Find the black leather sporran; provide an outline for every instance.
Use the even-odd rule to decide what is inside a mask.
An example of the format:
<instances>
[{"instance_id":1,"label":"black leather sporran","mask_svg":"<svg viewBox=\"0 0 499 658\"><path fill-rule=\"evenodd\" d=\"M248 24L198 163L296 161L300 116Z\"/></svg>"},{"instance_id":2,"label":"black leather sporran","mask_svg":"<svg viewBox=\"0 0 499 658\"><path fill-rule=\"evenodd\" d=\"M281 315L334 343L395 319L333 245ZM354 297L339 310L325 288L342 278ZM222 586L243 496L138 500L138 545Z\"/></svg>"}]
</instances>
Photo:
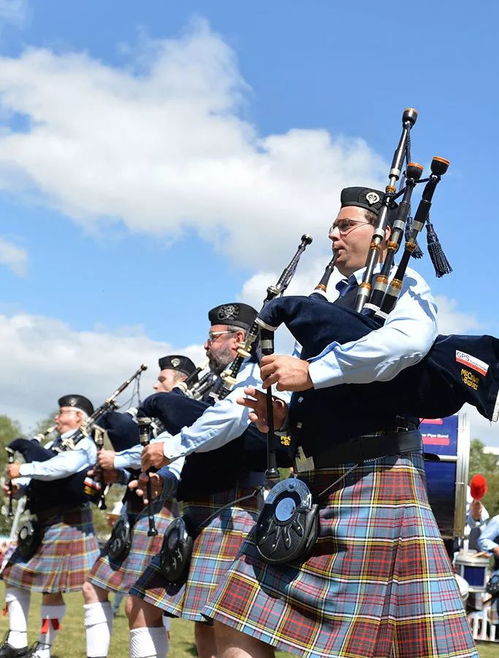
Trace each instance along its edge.
<instances>
[{"instance_id":1,"label":"black leather sporran","mask_svg":"<svg viewBox=\"0 0 499 658\"><path fill-rule=\"evenodd\" d=\"M289 478L279 482L270 490L256 524L255 535L256 546L261 558L270 563L285 563L298 559L303 559L309 554L317 539L319 526L318 505L312 503L312 494L304 482L296 478Z\"/></svg>"},{"instance_id":2,"label":"black leather sporran","mask_svg":"<svg viewBox=\"0 0 499 658\"><path fill-rule=\"evenodd\" d=\"M132 531L130 523L126 516L123 516L118 519L114 525L110 536L106 544L104 552L109 556L112 561L123 562L130 552L132 541Z\"/></svg>"},{"instance_id":3,"label":"black leather sporran","mask_svg":"<svg viewBox=\"0 0 499 658\"><path fill-rule=\"evenodd\" d=\"M180 585L186 577L191 558L193 546L193 539L188 529L186 521L184 517L178 517L170 523L165 533L161 549L159 554L160 558L160 571L168 582Z\"/></svg>"},{"instance_id":4,"label":"black leather sporran","mask_svg":"<svg viewBox=\"0 0 499 658\"><path fill-rule=\"evenodd\" d=\"M42 532L41 525L37 519L27 519L20 528L18 534L17 551L25 561L27 561L32 558L42 541Z\"/></svg>"}]
</instances>

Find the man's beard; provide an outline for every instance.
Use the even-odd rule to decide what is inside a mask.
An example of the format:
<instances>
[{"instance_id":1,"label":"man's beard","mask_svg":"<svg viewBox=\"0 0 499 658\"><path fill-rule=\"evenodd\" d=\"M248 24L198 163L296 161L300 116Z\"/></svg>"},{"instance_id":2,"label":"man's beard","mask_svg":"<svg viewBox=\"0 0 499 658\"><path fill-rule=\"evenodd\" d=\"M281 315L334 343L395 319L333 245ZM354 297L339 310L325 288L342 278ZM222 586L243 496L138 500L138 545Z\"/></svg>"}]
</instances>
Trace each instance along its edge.
<instances>
[{"instance_id":1,"label":"man's beard","mask_svg":"<svg viewBox=\"0 0 499 658\"><path fill-rule=\"evenodd\" d=\"M215 353L208 352L207 355L208 357L210 370L216 375L220 375L225 369L233 360L233 353L230 347L226 347L221 350L219 350Z\"/></svg>"}]
</instances>

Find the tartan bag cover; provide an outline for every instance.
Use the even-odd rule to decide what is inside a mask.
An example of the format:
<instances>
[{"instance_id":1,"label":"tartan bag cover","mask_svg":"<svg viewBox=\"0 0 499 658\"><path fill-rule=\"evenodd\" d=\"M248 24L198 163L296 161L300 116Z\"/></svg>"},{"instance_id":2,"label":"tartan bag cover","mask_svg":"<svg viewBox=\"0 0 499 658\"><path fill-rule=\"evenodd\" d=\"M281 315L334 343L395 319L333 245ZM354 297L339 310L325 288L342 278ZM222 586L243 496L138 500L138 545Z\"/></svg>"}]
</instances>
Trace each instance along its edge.
<instances>
[{"instance_id":1,"label":"tartan bag cover","mask_svg":"<svg viewBox=\"0 0 499 658\"><path fill-rule=\"evenodd\" d=\"M286 564L265 564L258 555L250 535L217 591L203 610L204 614L279 649L307 657L323 656L343 658L478 658L455 579L426 495L422 457L418 453L399 457L386 457L361 464L327 493L321 509L319 538L311 554L305 561ZM338 467L300 474L316 495L348 471L348 464Z\"/></svg>"}]
</instances>

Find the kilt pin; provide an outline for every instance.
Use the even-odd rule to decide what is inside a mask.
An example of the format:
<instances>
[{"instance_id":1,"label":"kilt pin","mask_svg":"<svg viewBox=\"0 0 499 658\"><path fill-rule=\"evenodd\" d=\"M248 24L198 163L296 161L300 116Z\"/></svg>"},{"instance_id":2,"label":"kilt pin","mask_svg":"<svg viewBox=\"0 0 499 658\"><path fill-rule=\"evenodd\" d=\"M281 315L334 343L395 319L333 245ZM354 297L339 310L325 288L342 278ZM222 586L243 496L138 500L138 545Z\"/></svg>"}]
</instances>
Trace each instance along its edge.
<instances>
[{"instance_id":1,"label":"kilt pin","mask_svg":"<svg viewBox=\"0 0 499 658\"><path fill-rule=\"evenodd\" d=\"M43 537L40 545L31 559L24 561L16 549L2 573L2 577L6 585L38 592L51 593L80 591L99 553L98 543L95 537L90 504L85 505L55 514L42 522Z\"/></svg>"},{"instance_id":2,"label":"kilt pin","mask_svg":"<svg viewBox=\"0 0 499 658\"><path fill-rule=\"evenodd\" d=\"M176 503L169 502L165 504L159 501L153 508L155 516L155 526L159 533L155 536L149 537L147 533L149 528L147 508L137 515L132 530L130 553L121 561L112 560L107 554L101 554L93 566L87 580L96 586L108 591L126 593L144 571L153 558L160 550L164 533L170 523L178 514L178 508ZM133 521L133 516L129 517Z\"/></svg>"},{"instance_id":3,"label":"kilt pin","mask_svg":"<svg viewBox=\"0 0 499 658\"><path fill-rule=\"evenodd\" d=\"M166 582L159 569L159 557L154 558L144 573L131 589L129 593L163 610L168 616L179 617L195 621L208 622L200 612L212 595L225 578L227 569L233 563L246 536L253 526L261 505L260 495L258 494L246 500L221 510L198 534L194 542L192 557L186 582L179 585ZM202 524L218 509L241 497L248 496L255 492L255 488L234 487L233 489L217 493L185 503L183 511L196 526Z\"/></svg>"},{"instance_id":4,"label":"kilt pin","mask_svg":"<svg viewBox=\"0 0 499 658\"><path fill-rule=\"evenodd\" d=\"M307 559L286 564L268 564L260 558L250 534L233 564L203 610L205 615L261 640L279 649L307 657L368 658L478 658L456 582L427 498L422 457L419 452L406 455L382 458L362 463L347 475L350 464L299 474L316 496L341 476L346 476L320 498L320 528L318 541Z\"/></svg>"}]
</instances>

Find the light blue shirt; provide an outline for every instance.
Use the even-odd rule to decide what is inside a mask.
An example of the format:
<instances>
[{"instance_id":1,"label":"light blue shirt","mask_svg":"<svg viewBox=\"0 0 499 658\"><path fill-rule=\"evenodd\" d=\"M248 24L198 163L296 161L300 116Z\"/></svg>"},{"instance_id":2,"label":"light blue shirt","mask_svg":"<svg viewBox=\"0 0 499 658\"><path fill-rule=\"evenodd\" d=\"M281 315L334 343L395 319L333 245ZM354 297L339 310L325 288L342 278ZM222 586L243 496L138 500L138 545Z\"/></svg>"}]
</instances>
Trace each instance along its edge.
<instances>
[{"instance_id":1,"label":"light blue shirt","mask_svg":"<svg viewBox=\"0 0 499 658\"><path fill-rule=\"evenodd\" d=\"M49 481L61 479L86 468L90 469L95 464L97 455L97 449L93 440L89 437L85 437L77 443L75 449L64 451L45 461L37 461L21 464L20 469L20 475L24 477L34 478L42 481ZM63 439L72 436L76 430L72 430L60 435Z\"/></svg>"},{"instance_id":2,"label":"light blue shirt","mask_svg":"<svg viewBox=\"0 0 499 658\"><path fill-rule=\"evenodd\" d=\"M488 553L493 553L495 548L499 548L499 543L496 542L499 538L499 514L490 519L486 526L482 529L477 543L480 550L490 552Z\"/></svg>"},{"instance_id":3,"label":"light blue shirt","mask_svg":"<svg viewBox=\"0 0 499 658\"><path fill-rule=\"evenodd\" d=\"M164 454L170 460L176 460L180 457L184 457L194 452L206 452L214 450L222 446L243 434L250 423L249 416L249 409L236 403L236 399L243 396L243 389L247 386L261 387L258 364L246 360L237 377L236 383L231 392L225 399L217 401L213 406L207 408L203 413L191 426L183 428L177 435L164 437L163 433L158 436L156 440L164 440Z\"/></svg>"},{"instance_id":4,"label":"light blue shirt","mask_svg":"<svg viewBox=\"0 0 499 658\"><path fill-rule=\"evenodd\" d=\"M348 383L365 383L391 380L404 369L417 363L427 354L438 334L436 317L437 309L427 283L414 271L408 268L404 281L400 297L383 326L376 330L357 340L341 344L333 340L320 354L309 359L309 374L316 389ZM363 268L353 274L359 283L362 281Z\"/></svg>"}]
</instances>

